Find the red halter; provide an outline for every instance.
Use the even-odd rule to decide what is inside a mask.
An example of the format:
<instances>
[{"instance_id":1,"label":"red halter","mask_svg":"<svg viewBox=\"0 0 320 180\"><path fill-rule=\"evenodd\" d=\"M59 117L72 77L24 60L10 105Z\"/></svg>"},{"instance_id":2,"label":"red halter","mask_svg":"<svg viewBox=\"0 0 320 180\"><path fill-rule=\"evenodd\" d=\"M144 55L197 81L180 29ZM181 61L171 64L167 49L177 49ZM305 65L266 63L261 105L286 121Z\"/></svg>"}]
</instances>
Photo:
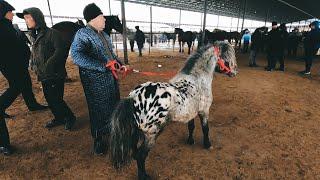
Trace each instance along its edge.
<instances>
[{"instance_id":1,"label":"red halter","mask_svg":"<svg viewBox=\"0 0 320 180\"><path fill-rule=\"evenodd\" d=\"M214 46L213 49L214 47L214 52L215 54L218 58L217 64L219 65L220 71L225 72L223 73L229 74L231 73L231 69L225 65L225 61L220 57L220 50L219 48Z\"/></svg>"}]
</instances>

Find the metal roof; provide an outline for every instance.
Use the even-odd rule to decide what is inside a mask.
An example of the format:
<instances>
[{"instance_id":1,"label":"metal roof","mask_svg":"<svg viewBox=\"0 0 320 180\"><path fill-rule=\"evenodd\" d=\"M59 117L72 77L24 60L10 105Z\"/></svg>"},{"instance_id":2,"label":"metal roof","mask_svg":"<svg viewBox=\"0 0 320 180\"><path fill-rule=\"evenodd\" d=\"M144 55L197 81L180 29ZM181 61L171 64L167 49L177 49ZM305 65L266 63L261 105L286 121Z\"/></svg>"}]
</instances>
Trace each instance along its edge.
<instances>
[{"instance_id":1,"label":"metal roof","mask_svg":"<svg viewBox=\"0 0 320 180\"><path fill-rule=\"evenodd\" d=\"M262 21L269 21L267 22L276 21L282 23L287 23L314 18L320 18L320 0L208 0L207 13L232 17L238 18L238 17L242 18L243 12L245 8L245 19L250 19ZM199 12L204 12L204 0L124 0L128 2L170 8Z\"/></svg>"}]
</instances>

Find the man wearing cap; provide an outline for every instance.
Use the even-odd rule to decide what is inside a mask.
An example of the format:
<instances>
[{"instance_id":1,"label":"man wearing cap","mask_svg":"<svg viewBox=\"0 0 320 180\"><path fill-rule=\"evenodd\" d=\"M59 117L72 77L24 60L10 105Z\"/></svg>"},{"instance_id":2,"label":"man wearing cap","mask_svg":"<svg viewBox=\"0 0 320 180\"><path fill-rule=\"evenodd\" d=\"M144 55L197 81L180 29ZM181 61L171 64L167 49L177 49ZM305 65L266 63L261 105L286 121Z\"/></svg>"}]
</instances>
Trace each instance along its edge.
<instances>
[{"instance_id":1,"label":"man wearing cap","mask_svg":"<svg viewBox=\"0 0 320 180\"><path fill-rule=\"evenodd\" d=\"M40 9L33 7L24 10L22 14L16 14L20 17L23 16L30 31L31 35L35 40L32 46L32 59L31 64L33 69L36 73L39 81L41 81L45 98L48 103L50 109L54 115L54 119L48 122L45 126L47 129L60 125L64 125L66 130L71 130L76 118L71 110L68 106L63 99L64 91L64 83L66 76L66 72L65 65L68 54L67 48L59 32L53 29L47 27L44 18L44 16Z\"/></svg>"},{"instance_id":2,"label":"man wearing cap","mask_svg":"<svg viewBox=\"0 0 320 180\"><path fill-rule=\"evenodd\" d=\"M109 134L110 130L110 117L116 105L120 99L120 95L118 82L109 69L104 66L110 62L116 62L122 65L122 63L115 54L112 48L112 44L110 38L103 30L105 27L105 19L101 10L96 4L92 3L85 6L83 13L84 17L87 22L87 26L79 30L76 34L73 42L71 46L71 53L74 63L79 66L79 73L86 98L88 106L90 120L91 132L94 142L94 150L95 154L103 154L106 147L106 143L103 138L104 136Z\"/></svg>"},{"instance_id":3,"label":"man wearing cap","mask_svg":"<svg viewBox=\"0 0 320 180\"><path fill-rule=\"evenodd\" d=\"M310 75L311 73L312 62L317 52L320 47L320 36L319 21L313 21L310 25L311 31L307 33L307 34L304 41L305 55L305 70L300 72L299 73L299 74L304 75Z\"/></svg>"},{"instance_id":4,"label":"man wearing cap","mask_svg":"<svg viewBox=\"0 0 320 180\"><path fill-rule=\"evenodd\" d=\"M142 52L143 46L145 42L145 35L139 28L139 26L135 26L136 31L135 35L135 39L137 43L139 51L139 55L140 57L142 56Z\"/></svg>"}]
</instances>

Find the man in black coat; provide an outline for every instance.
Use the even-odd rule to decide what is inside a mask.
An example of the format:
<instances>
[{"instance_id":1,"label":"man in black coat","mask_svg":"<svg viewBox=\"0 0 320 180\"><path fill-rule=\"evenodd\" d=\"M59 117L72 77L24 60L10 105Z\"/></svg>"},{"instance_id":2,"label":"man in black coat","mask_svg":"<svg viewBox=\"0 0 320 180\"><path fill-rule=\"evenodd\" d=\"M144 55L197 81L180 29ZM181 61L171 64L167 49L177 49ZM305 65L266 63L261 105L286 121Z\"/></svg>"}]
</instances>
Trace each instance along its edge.
<instances>
[{"instance_id":1,"label":"man in black coat","mask_svg":"<svg viewBox=\"0 0 320 180\"><path fill-rule=\"evenodd\" d=\"M284 59L283 55L284 47L284 40L282 36L282 32L280 30L277 26L277 22L272 22L272 29L273 30L269 31L267 38L267 53L268 65L266 69L267 71L271 71L276 69L275 68L277 61L280 61L280 66L279 70L282 71L284 71Z\"/></svg>"},{"instance_id":2,"label":"man in black coat","mask_svg":"<svg viewBox=\"0 0 320 180\"><path fill-rule=\"evenodd\" d=\"M15 9L10 4L5 1L0 1L0 27L1 31L0 38L1 39L0 46L0 53L2 57L0 63L0 71L8 81L9 87L0 97L0 113L2 116L9 117L4 111L10 106L21 92L27 106L30 111L42 110L48 107L38 104L32 91L32 85L30 75L28 69L30 54L30 50L24 39L19 36L17 31L14 28L12 24L13 15L12 11Z\"/></svg>"},{"instance_id":3,"label":"man in black coat","mask_svg":"<svg viewBox=\"0 0 320 180\"><path fill-rule=\"evenodd\" d=\"M139 51L139 56L142 56L142 49L145 42L145 35L139 28L139 26L135 26L136 30L135 39L137 43Z\"/></svg>"},{"instance_id":4,"label":"man in black coat","mask_svg":"<svg viewBox=\"0 0 320 180\"><path fill-rule=\"evenodd\" d=\"M310 75L311 73L312 62L317 52L320 47L320 25L319 21L314 21L309 25L311 29L307 34L304 40L305 56L305 70L300 72L299 71L300 75Z\"/></svg>"},{"instance_id":5,"label":"man in black coat","mask_svg":"<svg viewBox=\"0 0 320 180\"><path fill-rule=\"evenodd\" d=\"M10 144L8 131L6 125L4 118L8 118L10 115L5 114L5 110L10 106L20 93L22 93L24 100L30 111L41 110L47 108L37 103L37 102L32 91L32 85L30 76L28 71L28 67L30 55L30 51L27 45L18 35L12 24L13 15L12 11L16 9L5 1L0 1L0 31L1 29L0 38L0 52L1 56L0 65L0 70L3 75L8 81L9 87L0 97L0 152L2 152L6 155L11 154Z\"/></svg>"},{"instance_id":6,"label":"man in black coat","mask_svg":"<svg viewBox=\"0 0 320 180\"><path fill-rule=\"evenodd\" d=\"M66 76L66 70L65 66L66 60L68 56L68 49L67 44L63 41L62 36L59 32L46 26L44 16L40 9L34 7L23 10L23 13L17 13L18 17L25 19L27 25L30 30L32 36L35 40L32 46L32 59L31 64L37 75L39 81L41 81L45 98L48 103L50 109L54 116L54 119L49 121L45 126L46 128L50 128L61 125L64 125L66 130L71 130L76 118L71 110L63 99L64 93L64 84Z\"/></svg>"}]
</instances>

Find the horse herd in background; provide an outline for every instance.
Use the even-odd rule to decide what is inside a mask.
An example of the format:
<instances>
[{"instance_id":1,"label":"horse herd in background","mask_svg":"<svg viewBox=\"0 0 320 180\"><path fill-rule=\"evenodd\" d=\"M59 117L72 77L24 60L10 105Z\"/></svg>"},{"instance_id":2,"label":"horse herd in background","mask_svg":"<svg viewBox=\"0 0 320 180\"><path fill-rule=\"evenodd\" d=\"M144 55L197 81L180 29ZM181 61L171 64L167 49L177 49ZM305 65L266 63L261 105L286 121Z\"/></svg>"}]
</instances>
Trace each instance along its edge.
<instances>
[{"instance_id":1,"label":"horse herd in background","mask_svg":"<svg viewBox=\"0 0 320 180\"><path fill-rule=\"evenodd\" d=\"M202 42L202 36L203 32L188 31L184 31L180 28L175 28L173 33L164 32L161 36L165 39L160 41L164 42L172 40L174 47L176 40L178 40L179 46L179 52L184 53L184 45L187 44L188 48L188 54L190 54L193 49L195 44L195 40L199 41L198 42L198 47L205 45L209 43L213 44L216 41L227 41L234 44L234 46L240 48L241 44L241 39L242 37L248 29L245 29L240 32L235 31L229 32L222 30L218 29L214 29L212 32L206 29L205 32L204 42ZM57 30L62 33L62 35L67 42L67 43L70 48L74 36L77 31L81 28L85 26L81 19L76 22L65 21L55 24L52 28ZM106 25L104 30L109 36L113 29L119 33L123 34L123 27L121 22L118 16L110 15L112 16L105 16L106 20ZM256 29L259 33L261 41L260 43L261 50L263 50L266 44L268 31L268 27L261 27ZM301 42L303 34L298 34L293 32L289 34L288 45L294 44L293 42ZM128 40L130 41L131 49L133 51L134 37L134 32L127 27ZM178 35L178 38L175 36Z\"/></svg>"}]
</instances>

